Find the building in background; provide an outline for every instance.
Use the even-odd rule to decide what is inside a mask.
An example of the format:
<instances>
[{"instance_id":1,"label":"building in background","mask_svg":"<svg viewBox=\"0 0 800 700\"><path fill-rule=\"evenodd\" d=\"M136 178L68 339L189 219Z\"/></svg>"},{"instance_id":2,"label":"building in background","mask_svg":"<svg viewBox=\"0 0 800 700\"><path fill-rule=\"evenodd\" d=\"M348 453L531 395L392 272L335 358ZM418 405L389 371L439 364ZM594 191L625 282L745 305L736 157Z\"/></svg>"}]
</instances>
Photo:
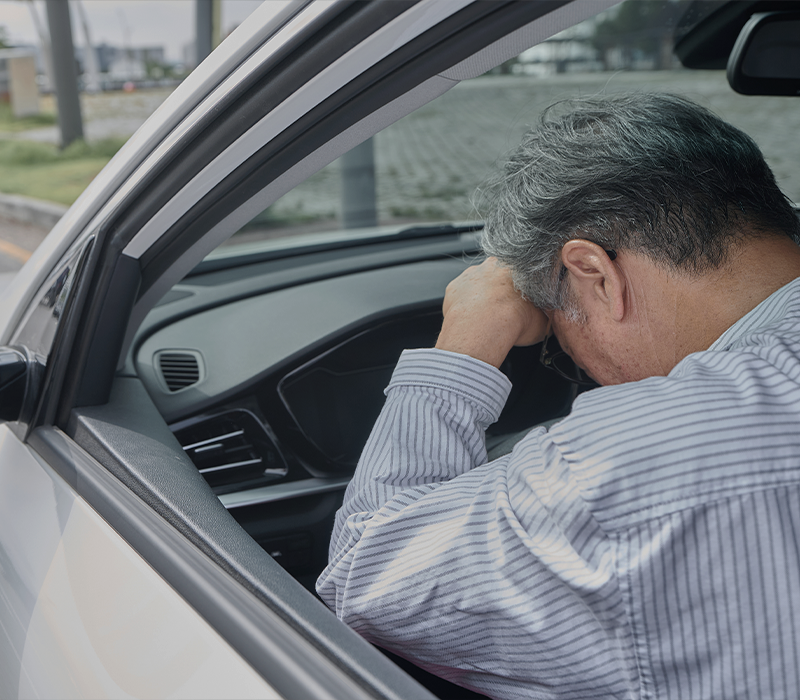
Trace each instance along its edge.
<instances>
[{"instance_id":1,"label":"building in background","mask_svg":"<svg viewBox=\"0 0 800 700\"><path fill-rule=\"evenodd\" d=\"M0 49L0 100L10 103L13 116L20 118L39 114L39 91L37 81L36 54L31 47L22 48L12 48Z\"/></svg>"},{"instance_id":2,"label":"building in background","mask_svg":"<svg viewBox=\"0 0 800 700\"><path fill-rule=\"evenodd\" d=\"M155 46L123 48L104 43L94 47L99 82L102 90L119 89L126 83L133 83L140 86L148 86L172 84L183 77L183 66L166 60L164 46ZM87 64L86 46L76 50L82 74Z\"/></svg>"}]
</instances>

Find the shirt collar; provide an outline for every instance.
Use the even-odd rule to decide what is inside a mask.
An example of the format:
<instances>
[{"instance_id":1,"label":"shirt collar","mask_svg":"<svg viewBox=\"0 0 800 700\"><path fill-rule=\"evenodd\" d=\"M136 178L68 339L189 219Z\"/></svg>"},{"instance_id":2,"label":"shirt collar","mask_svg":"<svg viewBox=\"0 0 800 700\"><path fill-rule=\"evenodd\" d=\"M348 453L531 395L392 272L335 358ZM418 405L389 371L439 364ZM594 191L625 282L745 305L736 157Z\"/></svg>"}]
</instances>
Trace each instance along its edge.
<instances>
[{"instance_id":1,"label":"shirt collar","mask_svg":"<svg viewBox=\"0 0 800 700\"><path fill-rule=\"evenodd\" d=\"M768 297L726 330L707 350L726 351L731 349L736 343L760 328L766 327L784 318L791 299L800 292L800 276L779 289Z\"/></svg>"}]
</instances>

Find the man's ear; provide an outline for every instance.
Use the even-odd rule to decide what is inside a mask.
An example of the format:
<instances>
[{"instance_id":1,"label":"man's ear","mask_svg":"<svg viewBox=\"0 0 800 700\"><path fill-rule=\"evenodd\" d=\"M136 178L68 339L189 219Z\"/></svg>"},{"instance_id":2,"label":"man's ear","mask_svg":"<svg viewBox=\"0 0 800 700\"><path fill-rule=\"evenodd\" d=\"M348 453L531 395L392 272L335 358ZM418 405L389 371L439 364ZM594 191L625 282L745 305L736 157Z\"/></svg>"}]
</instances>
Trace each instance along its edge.
<instances>
[{"instance_id":1,"label":"man's ear","mask_svg":"<svg viewBox=\"0 0 800 700\"><path fill-rule=\"evenodd\" d=\"M617 266L601 246L585 239L574 239L567 242L562 249L562 262L572 277L572 282L575 286L584 304L592 301L603 305L614 321L621 321L625 314L625 281Z\"/></svg>"}]
</instances>

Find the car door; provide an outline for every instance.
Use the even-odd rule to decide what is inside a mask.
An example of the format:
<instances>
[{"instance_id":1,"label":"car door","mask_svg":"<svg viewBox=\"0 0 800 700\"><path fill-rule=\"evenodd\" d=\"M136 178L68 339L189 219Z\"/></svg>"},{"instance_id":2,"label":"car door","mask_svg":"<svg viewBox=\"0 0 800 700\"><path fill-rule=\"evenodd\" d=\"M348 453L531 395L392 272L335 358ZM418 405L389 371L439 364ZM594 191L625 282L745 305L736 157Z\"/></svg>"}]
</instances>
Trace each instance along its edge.
<instances>
[{"instance_id":1,"label":"car door","mask_svg":"<svg viewBox=\"0 0 800 700\"><path fill-rule=\"evenodd\" d=\"M210 251L282 194L373 133L452 88L600 8L596 3L555 0L532 3L423 0L391 3L299 2L265 9L173 96L80 199L7 293L2 340L25 354L27 390L20 412L0 427L0 560L2 577L0 661L5 695L42 697L116 695L167 697L430 697L426 691L332 616L239 526L195 469L146 391L128 352L137 329L151 308Z\"/></svg>"}]
</instances>

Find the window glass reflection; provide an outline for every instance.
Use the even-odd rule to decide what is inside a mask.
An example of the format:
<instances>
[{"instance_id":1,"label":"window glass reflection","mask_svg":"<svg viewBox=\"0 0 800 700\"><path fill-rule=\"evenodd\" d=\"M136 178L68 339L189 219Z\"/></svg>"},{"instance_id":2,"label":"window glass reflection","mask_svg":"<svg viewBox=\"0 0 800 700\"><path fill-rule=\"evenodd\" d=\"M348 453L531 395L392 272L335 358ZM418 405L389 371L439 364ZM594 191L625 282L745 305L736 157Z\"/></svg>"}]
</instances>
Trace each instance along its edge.
<instances>
[{"instance_id":1,"label":"window glass reflection","mask_svg":"<svg viewBox=\"0 0 800 700\"><path fill-rule=\"evenodd\" d=\"M12 340L12 345L20 345L26 347L41 363L45 362L52 346L59 323L63 316L67 301L75 284L84 254L91 242L82 241L71 250L65 258L65 262L56 269L42 286L22 323Z\"/></svg>"}]
</instances>

